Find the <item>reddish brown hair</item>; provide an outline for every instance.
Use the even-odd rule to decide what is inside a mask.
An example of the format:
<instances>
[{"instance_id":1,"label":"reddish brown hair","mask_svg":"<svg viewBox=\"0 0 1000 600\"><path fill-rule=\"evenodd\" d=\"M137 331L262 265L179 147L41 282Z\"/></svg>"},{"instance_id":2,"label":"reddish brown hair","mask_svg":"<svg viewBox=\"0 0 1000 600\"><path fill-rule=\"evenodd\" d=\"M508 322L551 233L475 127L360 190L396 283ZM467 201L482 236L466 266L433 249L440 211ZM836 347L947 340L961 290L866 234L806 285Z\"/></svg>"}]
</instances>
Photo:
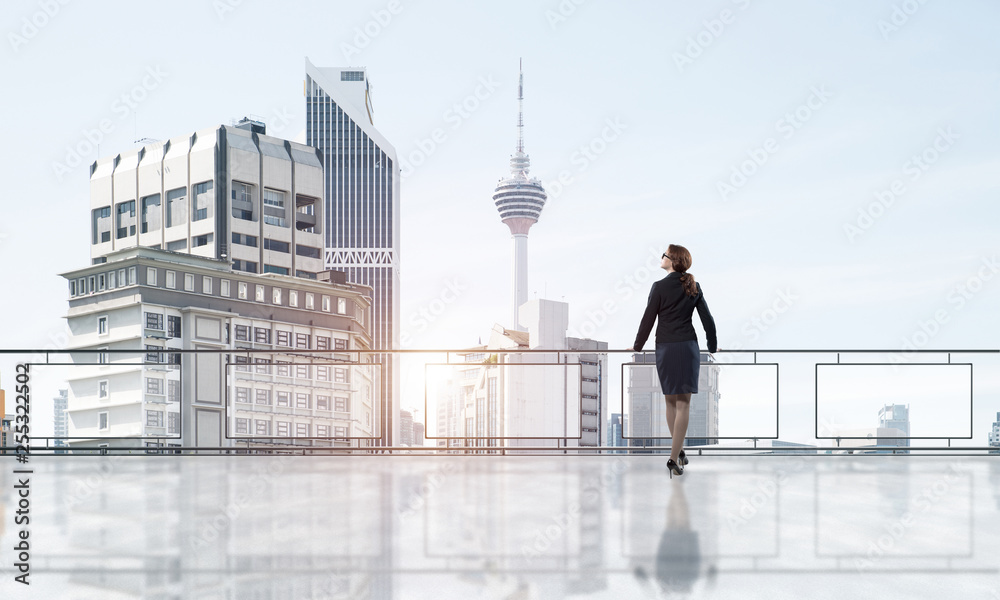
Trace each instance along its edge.
<instances>
[{"instance_id":1,"label":"reddish brown hair","mask_svg":"<svg viewBox=\"0 0 1000 600\"><path fill-rule=\"evenodd\" d=\"M668 256L671 260L671 265L673 270L681 274L680 278L686 294L693 297L697 295L697 289L694 276L686 271L692 266L692 258L690 253L685 247L677 245L669 244L667 251Z\"/></svg>"}]
</instances>

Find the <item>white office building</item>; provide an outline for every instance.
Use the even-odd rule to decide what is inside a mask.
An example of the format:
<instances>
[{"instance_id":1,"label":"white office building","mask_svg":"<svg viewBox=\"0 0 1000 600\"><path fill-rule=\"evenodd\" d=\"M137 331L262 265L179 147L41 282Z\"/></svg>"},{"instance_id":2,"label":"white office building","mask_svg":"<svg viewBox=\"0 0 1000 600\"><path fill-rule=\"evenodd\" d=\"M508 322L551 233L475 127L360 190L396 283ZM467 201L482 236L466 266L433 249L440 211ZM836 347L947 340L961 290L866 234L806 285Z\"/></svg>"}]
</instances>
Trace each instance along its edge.
<instances>
[{"instance_id":1,"label":"white office building","mask_svg":"<svg viewBox=\"0 0 1000 600\"><path fill-rule=\"evenodd\" d=\"M399 349L400 299L399 257L400 247L400 176L395 149L374 126L371 86L364 68L319 68L306 59L304 89L306 101L306 143L319 150L325 170L323 184L325 239L324 269L346 272L348 281L366 285L373 289L372 343L376 349ZM384 400L387 406L381 429L385 434L382 444L390 445L398 441L400 386L396 374L400 372L398 356L382 357L382 387L387 396Z\"/></svg>"},{"instance_id":2,"label":"white office building","mask_svg":"<svg viewBox=\"0 0 1000 600\"><path fill-rule=\"evenodd\" d=\"M68 435L68 424L66 411L68 407L68 389L63 389L59 391L59 395L53 399L53 446L68 446L65 439ZM65 453L65 450L56 450L55 453Z\"/></svg>"},{"instance_id":3,"label":"white office building","mask_svg":"<svg viewBox=\"0 0 1000 600\"><path fill-rule=\"evenodd\" d=\"M324 245L323 166L316 148L265 135L263 123L245 120L238 125L212 127L97 160L91 167L90 188L91 218L91 262L102 263L110 253L133 247L157 248L227 261L233 269L250 273L272 273L312 278L324 270L322 254Z\"/></svg>"},{"instance_id":4,"label":"white office building","mask_svg":"<svg viewBox=\"0 0 1000 600\"><path fill-rule=\"evenodd\" d=\"M349 351L370 349L370 289L340 281L313 280L275 274L257 275L230 270L226 261L148 248L130 248L104 255L107 261L63 274L68 283L71 369L68 398L68 438L71 447L91 446L160 448L164 446L245 447L252 442L321 445L359 444L378 435L377 369Z\"/></svg>"},{"instance_id":5,"label":"white office building","mask_svg":"<svg viewBox=\"0 0 1000 600\"><path fill-rule=\"evenodd\" d=\"M447 370L448 380L435 392L436 431L432 437L445 438L436 440L437 446L468 446L490 448L529 446L572 447L600 445L603 438L602 414L607 393L607 369L606 342L566 337L569 304L547 300L533 300L520 307L520 323L527 331L511 330L498 325L494 327L488 344L463 353L461 366L435 367ZM498 350L549 350L553 352L523 353L492 353Z\"/></svg>"}]
</instances>

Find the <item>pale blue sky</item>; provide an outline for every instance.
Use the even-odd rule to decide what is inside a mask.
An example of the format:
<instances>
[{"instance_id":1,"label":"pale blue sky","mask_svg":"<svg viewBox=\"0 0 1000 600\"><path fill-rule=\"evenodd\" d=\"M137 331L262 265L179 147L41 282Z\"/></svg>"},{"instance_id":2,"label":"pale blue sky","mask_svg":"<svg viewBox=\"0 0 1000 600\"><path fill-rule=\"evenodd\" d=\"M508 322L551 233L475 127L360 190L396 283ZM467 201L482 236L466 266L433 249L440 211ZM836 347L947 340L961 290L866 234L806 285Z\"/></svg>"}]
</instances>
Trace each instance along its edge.
<instances>
[{"instance_id":1,"label":"pale blue sky","mask_svg":"<svg viewBox=\"0 0 1000 600\"><path fill-rule=\"evenodd\" d=\"M6 143L0 153L6 192L0 229L0 275L7 286L0 325L4 348L57 345L66 308L66 288L57 274L88 262L88 167L99 153L86 151L87 132L105 123L100 156L127 150L141 137L162 139L250 114L263 116L272 134L294 139L304 129L303 58L321 66L366 65L373 86L376 124L404 158L424 159L402 186L402 331L412 337L411 347L457 347L475 343L496 322L509 324L510 240L489 197L514 148L517 63L524 57L526 144L535 173L553 189L561 173L573 181L551 198L529 239L530 288L542 296L571 303L570 327L622 349L632 342L651 279L629 284L649 256L672 242L686 245L717 321L721 347L798 348L898 348L940 310L948 319L923 347L998 347L1000 278L977 280L983 261L1000 255L997 241L999 41L994 34L1000 6L988 1L909 3L891 0L842 1L573 2L302 2L286 4L231 0L160 3L71 2L47 17L37 1L8 1L0 21ZM977 371L977 436L1000 408L997 376ZM777 148L739 190L723 199L718 187L756 148ZM853 240L844 229L897 179L906 189ZM419 313L452 284L466 289L425 327ZM937 159L916 179L906 163L938 142ZM764 328L754 325L782 295L793 298L790 307ZM441 128L445 140L423 157L420 143ZM959 302L954 288L969 281L982 289ZM788 138L785 116L800 109L801 126ZM449 109L464 102L476 108L458 121ZM804 424L811 422L812 396L801 398ZM905 5L913 14L897 13L895 31L879 27ZM604 150L588 159L578 149L587 144ZM2 382L9 388L11 362L2 362ZM357 34L367 28L378 33L367 42ZM678 67L678 54L699 55ZM120 98L130 92L136 99L133 109ZM614 314L598 315L610 301Z\"/></svg>"}]
</instances>

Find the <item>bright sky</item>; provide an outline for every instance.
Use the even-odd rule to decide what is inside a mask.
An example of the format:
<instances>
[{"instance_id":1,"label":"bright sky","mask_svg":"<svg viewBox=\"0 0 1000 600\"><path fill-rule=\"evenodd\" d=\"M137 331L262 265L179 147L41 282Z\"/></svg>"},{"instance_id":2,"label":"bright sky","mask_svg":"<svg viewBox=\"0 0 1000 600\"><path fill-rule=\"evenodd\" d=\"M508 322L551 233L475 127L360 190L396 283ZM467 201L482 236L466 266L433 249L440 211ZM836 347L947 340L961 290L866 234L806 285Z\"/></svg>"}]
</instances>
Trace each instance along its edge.
<instances>
[{"instance_id":1,"label":"bright sky","mask_svg":"<svg viewBox=\"0 0 1000 600\"><path fill-rule=\"evenodd\" d=\"M510 314L510 238L489 197L515 146L517 60L524 58L526 150L551 196L529 241L530 295L569 302L571 331L624 348L632 342L653 275L645 265L671 242L687 246L717 322L721 348L996 348L1000 326L998 216L1000 41L994 33L1000 6L987 0L919 3L913 0L646 2L557 1L463 2L304 2L281 5L254 0L189 0L96 7L93 3L21 0L8 2L0 19L5 135L0 164L6 188L0 225L0 275L6 286L0 326L2 347L62 346L67 289L58 274L88 262L88 164L98 157L130 149L138 138L163 139L251 114L264 118L270 134L296 139L304 129L303 57L320 66L366 65L373 87L376 124L410 167L402 185L402 328L414 347L467 347ZM975 433L980 444L1000 407L997 359L976 370ZM801 367L801 393L781 396L792 415L788 426L812 432L812 367ZM10 390L13 361L0 360L0 381ZM44 403L58 385L40 383L35 395Z\"/></svg>"}]
</instances>

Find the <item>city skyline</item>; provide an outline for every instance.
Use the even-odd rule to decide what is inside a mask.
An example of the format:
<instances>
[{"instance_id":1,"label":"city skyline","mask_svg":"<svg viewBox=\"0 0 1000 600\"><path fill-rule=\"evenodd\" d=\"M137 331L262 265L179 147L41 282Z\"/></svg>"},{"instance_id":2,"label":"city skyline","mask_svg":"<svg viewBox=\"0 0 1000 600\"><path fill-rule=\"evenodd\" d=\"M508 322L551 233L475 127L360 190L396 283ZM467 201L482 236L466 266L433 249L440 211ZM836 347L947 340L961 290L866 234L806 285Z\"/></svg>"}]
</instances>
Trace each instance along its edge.
<instances>
[{"instance_id":1,"label":"city skyline","mask_svg":"<svg viewBox=\"0 0 1000 600\"><path fill-rule=\"evenodd\" d=\"M140 138L159 139L257 113L268 123L268 133L295 140L307 123L300 90L302 56L324 65L364 65L374 80L375 123L400 152L404 261L399 331L405 347L464 347L508 313L508 295L496 291L509 265L509 232L497 222L490 195L498 164L509 157L515 62L522 55L531 80L531 157L551 198L532 233L531 298L565 299L572 305L569 334L599 338L624 349L633 336L650 283L659 276L648 260L670 242L686 244L719 326L720 348L885 348L994 347L1000 325L995 241L996 141L994 42L984 32L996 12L978 5L963 13L927 4L894 31L884 28L894 3L846 3L841 13L818 3L805 3L786 13L750 1L672 8L644 2L626 10L585 3L564 16L556 4L474 9L494 27L474 34L443 7L405 5L396 13L377 3L337 8L337 23L328 35L296 11L279 12L247 4L224 10L190 1L163 15L164 26L189 27L206 42L198 48L168 55L148 46L128 23L150 15L138 6L112 16L65 7L31 38L22 35L22 20L41 10L35 2L13 4L6 26L26 40L7 44L11 112L28 117L12 120L10 134L19 144L2 151L12 198L44 200L52 235L38 236L33 202L5 202L8 225L0 228L0 269L26 292L5 300L4 346L29 348L64 345L65 290L56 273L77 267L89 242L78 223L87 218L87 165L100 156L130 150ZM978 369L975 438L985 440L996 409L1000 377ZM277 32L294 31L297 42L286 48L232 50L232 41L267 19ZM36 94L38 73L53 73L72 94ZM781 46L819 37L843 42L789 56ZM111 26L138 49L110 63L121 41L92 34ZM461 222L447 237L425 238L441 222ZM735 18L715 36L723 8ZM443 65L457 44L474 48ZM58 382L38 397L55 397Z\"/></svg>"}]
</instances>

